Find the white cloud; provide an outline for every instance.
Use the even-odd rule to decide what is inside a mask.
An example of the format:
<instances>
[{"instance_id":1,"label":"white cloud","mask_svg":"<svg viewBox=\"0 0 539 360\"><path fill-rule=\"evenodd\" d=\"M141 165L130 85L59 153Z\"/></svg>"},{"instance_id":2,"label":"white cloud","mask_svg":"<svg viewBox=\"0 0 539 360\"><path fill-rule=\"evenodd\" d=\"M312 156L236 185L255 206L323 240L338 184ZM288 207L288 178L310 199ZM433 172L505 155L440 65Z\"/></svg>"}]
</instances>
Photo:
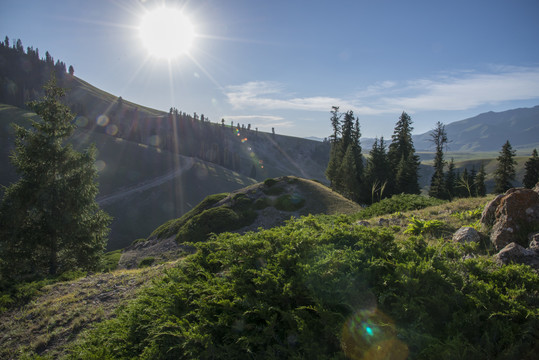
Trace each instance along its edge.
<instances>
[{"instance_id":1,"label":"white cloud","mask_svg":"<svg viewBox=\"0 0 539 360\"><path fill-rule=\"evenodd\" d=\"M347 99L329 96L298 97L285 92L285 85L275 82L258 81L226 87L226 95L230 104L236 109L279 110L297 110L321 112L328 112L332 106L338 106L344 111L351 110L361 115L375 115L391 113L398 113L403 110L412 113L419 111L460 110L468 110L482 105L499 103L504 101L525 100L539 98L539 68L522 68L510 66L492 66L489 73L478 73L469 70L447 73L430 78L415 79L402 83L387 80L370 86Z\"/></svg>"},{"instance_id":2,"label":"white cloud","mask_svg":"<svg viewBox=\"0 0 539 360\"><path fill-rule=\"evenodd\" d=\"M470 74L460 77L445 77L439 80L423 79L409 83L408 87L404 87L401 92L410 91L410 95L382 98L382 104L386 104L392 107L401 107L415 111L430 110L467 110L481 105L498 103L503 101L526 100L539 98L539 68L513 69L509 72L486 74Z\"/></svg>"}]
</instances>

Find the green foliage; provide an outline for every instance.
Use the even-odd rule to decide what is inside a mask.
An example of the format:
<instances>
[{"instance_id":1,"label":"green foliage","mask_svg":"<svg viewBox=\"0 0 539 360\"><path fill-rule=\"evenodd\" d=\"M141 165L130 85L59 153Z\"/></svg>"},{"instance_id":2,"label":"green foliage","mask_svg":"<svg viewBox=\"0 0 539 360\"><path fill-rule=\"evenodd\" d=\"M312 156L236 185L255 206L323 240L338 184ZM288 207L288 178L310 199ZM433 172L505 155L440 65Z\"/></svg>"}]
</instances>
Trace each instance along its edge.
<instances>
[{"instance_id":1,"label":"green foliage","mask_svg":"<svg viewBox=\"0 0 539 360\"><path fill-rule=\"evenodd\" d=\"M477 220L481 218L483 210L483 207L478 207L478 208L470 210L466 210L458 212L455 212L450 215L453 217L455 217L462 221L473 220Z\"/></svg>"},{"instance_id":2,"label":"green foliage","mask_svg":"<svg viewBox=\"0 0 539 360\"><path fill-rule=\"evenodd\" d=\"M75 270L63 273L56 276L52 276L33 281L28 281L4 285L0 287L0 314L14 306L22 306L41 294L41 289L48 285L63 281L69 281L86 276L87 272L80 270Z\"/></svg>"},{"instance_id":3,"label":"green foliage","mask_svg":"<svg viewBox=\"0 0 539 360\"><path fill-rule=\"evenodd\" d=\"M422 235L426 234L431 235L439 235L443 231L446 226L446 224L442 221L434 219L432 220L424 220L416 218L412 216L406 230L404 232L405 234L416 235Z\"/></svg>"},{"instance_id":4,"label":"green foliage","mask_svg":"<svg viewBox=\"0 0 539 360\"><path fill-rule=\"evenodd\" d=\"M117 269L118 263L121 257L122 253L122 249L121 249L113 251L109 252L108 252L103 255L102 261L100 269L101 271L106 272L112 271Z\"/></svg>"},{"instance_id":5,"label":"green foliage","mask_svg":"<svg viewBox=\"0 0 539 360\"><path fill-rule=\"evenodd\" d=\"M265 189L263 189L264 194L268 195L269 196L275 196L283 194L285 191L285 189L283 187L279 186L272 186L272 187Z\"/></svg>"},{"instance_id":6,"label":"green foliage","mask_svg":"<svg viewBox=\"0 0 539 360\"><path fill-rule=\"evenodd\" d=\"M242 211L236 211L224 205L219 207L211 208L189 219L180 229L177 234L176 239L179 242L197 242L206 240L211 233L219 233L228 231L232 231L251 224L256 219L257 213L250 209L246 209Z\"/></svg>"},{"instance_id":7,"label":"green foliage","mask_svg":"<svg viewBox=\"0 0 539 360\"><path fill-rule=\"evenodd\" d=\"M300 209L305 205L305 200L299 196L295 195L286 194L279 197L275 202L274 207L279 210L284 211L295 211Z\"/></svg>"},{"instance_id":8,"label":"green foliage","mask_svg":"<svg viewBox=\"0 0 539 360\"><path fill-rule=\"evenodd\" d=\"M198 252L165 273L164 277L145 290L134 302L119 310L116 317L101 323L85 334L70 352L72 358L81 359L228 359L251 358L328 359L367 358L375 352L384 351L385 358L444 359L467 358L481 359L532 358L539 324L538 300L539 290L539 275L524 265L497 266L487 258L462 259L469 249L465 245L439 241L429 245L420 237L397 242L389 230L353 226L350 217L308 217L288 222L286 226L243 235L226 233L197 244Z\"/></svg>"},{"instance_id":9,"label":"green foliage","mask_svg":"<svg viewBox=\"0 0 539 360\"><path fill-rule=\"evenodd\" d=\"M32 129L15 126L16 137L15 148L11 160L21 178L6 189L0 204L0 257L4 259L0 272L3 277L16 281L34 276L52 275L79 267L88 270L95 270L105 247L111 219L104 211L100 210L95 200L98 190L96 182L97 171L94 165L96 153L94 146L84 152L76 152L66 141L76 129L73 120L74 116L61 101L65 91L57 87L54 78L45 87L45 97L41 100L30 103L30 107L38 114L42 121L32 121Z\"/></svg>"},{"instance_id":10,"label":"green foliage","mask_svg":"<svg viewBox=\"0 0 539 360\"><path fill-rule=\"evenodd\" d=\"M412 210L418 210L430 206L440 205L446 202L444 200L412 194L401 194L399 195L394 195L390 198L381 200L380 202L373 204L358 213L357 217L360 219L367 219L376 216L395 213L396 212L402 212Z\"/></svg>"},{"instance_id":11,"label":"green foliage","mask_svg":"<svg viewBox=\"0 0 539 360\"><path fill-rule=\"evenodd\" d=\"M534 149L532 153L532 157L527 160L525 164L525 174L523 180L523 186L530 189L534 187L539 181L539 157L536 149Z\"/></svg>"},{"instance_id":12,"label":"green foliage","mask_svg":"<svg viewBox=\"0 0 539 360\"><path fill-rule=\"evenodd\" d=\"M190 219L208 209L229 195L228 193L222 193L218 194L209 195L196 206L188 212L181 217L177 219L172 219L155 229L149 237L166 238L176 235L183 225Z\"/></svg>"},{"instance_id":13,"label":"green foliage","mask_svg":"<svg viewBox=\"0 0 539 360\"><path fill-rule=\"evenodd\" d=\"M514 159L516 152L513 150L509 141L507 141L502 147L500 154L497 159L498 162L496 170L494 174L495 186L494 193L503 193L512 187L512 181L514 181L516 173L515 170L516 161Z\"/></svg>"},{"instance_id":14,"label":"green foliage","mask_svg":"<svg viewBox=\"0 0 539 360\"><path fill-rule=\"evenodd\" d=\"M431 140L435 145L436 149L436 153L433 166L434 168L434 173L431 179L431 182L429 190L429 196L442 199L447 199L448 192L445 186L445 178L444 171L445 163L443 150L448 141L447 134L445 130L445 126L441 122L437 122L436 126L430 135L431 136Z\"/></svg>"},{"instance_id":15,"label":"green foliage","mask_svg":"<svg viewBox=\"0 0 539 360\"><path fill-rule=\"evenodd\" d=\"M272 178L269 178L264 181L264 184L269 188L276 184L278 181Z\"/></svg>"},{"instance_id":16,"label":"green foliage","mask_svg":"<svg viewBox=\"0 0 539 360\"><path fill-rule=\"evenodd\" d=\"M331 188L342 195L354 201L362 203L367 201L367 195L363 188L364 178L362 151L360 143L360 135L359 122L354 115L352 110L340 115L338 107L332 107L332 116L331 121L334 129L334 133L331 137L331 146L329 162L325 173L331 184ZM344 116L341 124L340 120L344 114Z\"/></svg>"},{"instance_id":17,"label":"green foliage","mask_svg":"<svg viewBox=\"0 0 539 360\"><path fill-rule=\"evenodd\" d=\"M388 149L388 157L391 168L395 173L394 177L391 177L389 182L388 195L402 193L415 194L419 194L420 190L418 180L418 174L420 162L418 154L416 156L411 133L413 129L411 117L407 113L403 112L396 123L392 137L392 141Z\"/></svg>"},{"instance_id":18,"label":"green foliage","mask_svg":"<svg viewBox=\"0 0 539 360\"><path fill-rule=\"evenodd\" d=\"M271 205L269 199L264 197L261 197L256 200L253 205L255 210L261 210Z\"/></svg>"},{"instance_id":19,"label":"green foliage","mask_svg":"<svg viewBox=\"0 0 539 360\"><path fill-rule=\"evenodd\" d=\"M139 268L147 267L152 266L155 262L155 258L153 257L145 257L139 262L138 267Z\"/></svg>"}]
</instances>

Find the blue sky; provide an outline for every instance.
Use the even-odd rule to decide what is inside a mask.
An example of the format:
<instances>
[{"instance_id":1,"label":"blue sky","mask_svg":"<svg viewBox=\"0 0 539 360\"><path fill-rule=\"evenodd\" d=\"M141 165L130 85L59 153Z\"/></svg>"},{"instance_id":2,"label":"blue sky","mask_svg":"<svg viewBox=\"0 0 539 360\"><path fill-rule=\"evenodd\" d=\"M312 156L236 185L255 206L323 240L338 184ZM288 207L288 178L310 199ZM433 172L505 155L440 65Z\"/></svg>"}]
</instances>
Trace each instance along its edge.
<instances>
[{"instance_id":1,"label":"blue sky","mask_svg":"<svg viewBox=\"0 0 539 360\"><path fill-rule=\"evenodd\" d=\"M130 101L165 111L173 106L188 113L202 113L215 123L222 118L270 131L273 126L277 133L302 137L312 136L325 137L331 133L329 121L331 106L340 106L341 111L353 110L359 118L363 137L391 136L395 123L402 111L409 112L414 122L415 134L431 130L437 121L448 123L486 112L539 105L539 0L396 1L382 0L361 1L201 0L194 1L132 0L0 0L0 37L21 38L25 48L31 46L39 48L42 57L47 49L54 57L74 66L76 75L102 89ZM197 34L189 54L169 61L150 57L137 32L144 13L163 4L180 8L191 20Z\"/></svg>"}]
</instances>

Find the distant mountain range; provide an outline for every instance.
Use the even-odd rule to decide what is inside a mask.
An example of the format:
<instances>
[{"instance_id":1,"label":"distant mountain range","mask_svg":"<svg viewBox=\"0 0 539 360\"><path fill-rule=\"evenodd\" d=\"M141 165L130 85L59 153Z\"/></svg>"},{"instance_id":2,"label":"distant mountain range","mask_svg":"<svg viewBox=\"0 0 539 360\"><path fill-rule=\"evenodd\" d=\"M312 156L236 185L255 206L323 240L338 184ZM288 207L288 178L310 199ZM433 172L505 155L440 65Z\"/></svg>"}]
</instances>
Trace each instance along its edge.
<instances>
[{"instance_id":1,"label":"distant mountain range","mask_svg":"<svg viewBox=\"0 0 539 360\"><path fill-rule=\"evenodd\" d=\"M504 143L508 140L514 149L519 149L523 150L528 149L539 148L539 105L532 108L521 108L509 110L501 112L488 112L463 120L450 123L446 125L447 134L450 141L449 147L449 151L456 152L481 152L499 151ZM431 141L430 132L413 136L413 139L416 150L432 150L433 146Z\"/></svg>"}]
</instances>

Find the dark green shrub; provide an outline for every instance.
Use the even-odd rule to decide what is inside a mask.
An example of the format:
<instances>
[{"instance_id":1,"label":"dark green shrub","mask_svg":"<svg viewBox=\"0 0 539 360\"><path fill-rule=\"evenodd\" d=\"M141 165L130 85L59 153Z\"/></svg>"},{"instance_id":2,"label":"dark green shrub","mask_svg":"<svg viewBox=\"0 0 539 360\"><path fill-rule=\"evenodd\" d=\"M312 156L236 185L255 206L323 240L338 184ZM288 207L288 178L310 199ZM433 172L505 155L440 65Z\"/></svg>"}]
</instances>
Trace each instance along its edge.
<instances>
[{"instance_id":1,"label":"dark green shrub","mask_svg":"<svg viewBox=\"0 0 539 360\"><path fill-rule=\"evenodd\" d=\"M233 198L233 205L234 209L239 210L243 210L252 208L253 202L249 197L242 193L238 193L240 194L236 194Z\"/></svg>"},{"instance_id":2,"label":"dark green shrub","mask_svg":"<svg viewBox=\"0 0 539 360\"><path fill-rule=\"evenodd\" d=\"M251 209L245 209L237 212L226 206L220 206L220 207L208 209L188 220L177 233L176 241L182 242L197 242L206 240L211 233L219 233L228 231L232 231L251 224L255 220L257 216L256 212Z\"/></svg>"},{"instance_id":3,"label":"dark green shrub","mask_svg":"<svg viewBox=\"0 0 539 360\"><path fill-rule=\"evenodd\" d=\"M171 237L178 233L180 229L188 220L214 205L229 195L228 193L221 193L208 196L194 208L179 218L170 220L163 224L153 231L150 237L165 238Z\"/></svg>"},{"instance_id":4,"label":"dark green shrub","mask_svg":"<svg viewBox=\"0 0 539 360\"><path fill-rule=\"evenodd\" d=\"M271 205L269 199L264 197L265 198L258 198L254 203L254 209L259 210L261 210Z\"/></svg>"},{"instance_id":5,"label":"dark green shrub","mask_svg":"<svg viewBox=\"0 0 539 360\"><path fill-rule=\"evenodd\" d=\"M138 267L139 268L148 267L154 264L155 260L155 258L153 257L145 257L139 262Z\"/></svg>"},{"instance_id":6,"label":"dark green shrub","mask_svg":"<svg viewBox=\"0 0 539 360\"><path fill-rule=\"evenodd\" d=\"M300 209L305 205L305 200L298 195L293 195L287 194L279 197L276 201L274 205L275 208L282 211L295 211Z\"/></svg>"},{"instance_id":7,"label":"dark green shrub","mask_svg":"<svg viewBox=\"0 0 539 360\"><path fill-rule=\"evenodd\" d=\"M102 264L100 268L101 271L106 272L116 270L123 251L124 250L121 249L110 252L104 254L102 260ZM145 239L141 239L144 240L145 242Z\"/></svg>"},{"instance_id":8,"label":"dark green shrub","mask_svg":"<svg viewBox=\"0 0 539 360\"><path fill-rule=\"evenodd\" d=\"M390 198L384 199L379 202L373 204L358 213L357 218L362 219L366 219L377 216L399 212L422 209L426 207L438 205L448 202L447 201L420 195L408 194L401 194L399 195L394 195Z\"/></svg>"},{"instance_id":9,"label":"dark green shrub","mask_svg":"<svg viewBox=\"0 0 539 360\"><path fill-rule=\"evenodd\" d=\"M272 178L269 178L265 180L264 183L267 187L271 187L277 183L278 181Z\"/></svg>"},{"instance_id":10,"label":"dark green shrub","mask_svg":"<svg viewBox=\"0 0 539 360\"><path fill-rule=\"evenodd\" d=\"M285 189L281 186L274 186L272 187L267 189L263 189L264 194L268 195L269 196L275 196L283 194L285 191Z\"/></svg>"}]
</instances>

